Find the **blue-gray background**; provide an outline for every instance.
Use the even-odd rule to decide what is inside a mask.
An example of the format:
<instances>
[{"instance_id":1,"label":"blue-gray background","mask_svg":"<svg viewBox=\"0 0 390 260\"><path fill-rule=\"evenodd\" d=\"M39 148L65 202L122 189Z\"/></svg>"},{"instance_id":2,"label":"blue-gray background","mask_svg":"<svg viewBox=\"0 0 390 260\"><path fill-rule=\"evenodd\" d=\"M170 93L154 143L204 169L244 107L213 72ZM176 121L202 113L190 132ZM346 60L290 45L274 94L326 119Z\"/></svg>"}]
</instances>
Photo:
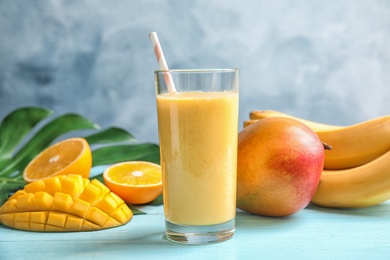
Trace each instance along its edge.
<instances>
[{"instance_id":1,"label":"blue-gray background","mask_svg":"<svg viewBox=\"0 0 390 260\"><path fill-rule=\"evenodd\" d=\"M227 0L172 1L164 0L112 0L108 1L48 0L29 1L25 0L0 0L0 119L17 107L29 105L43 106L54 110L57 115L69 112L80 113L103 127L117 126L127 129L140 141L158 142L153 70L158 68L148 35L152 30L157 32L170 68L238 67L241 71L240 102L240 130L243 121L247 119L251 110L260 109L274 109L309 119L326 123L347 125L390 113L390 1L382 0L352 1L298 1L282 0L276 1L254 0L247 1Z\"/></svg>"}]
</instances>

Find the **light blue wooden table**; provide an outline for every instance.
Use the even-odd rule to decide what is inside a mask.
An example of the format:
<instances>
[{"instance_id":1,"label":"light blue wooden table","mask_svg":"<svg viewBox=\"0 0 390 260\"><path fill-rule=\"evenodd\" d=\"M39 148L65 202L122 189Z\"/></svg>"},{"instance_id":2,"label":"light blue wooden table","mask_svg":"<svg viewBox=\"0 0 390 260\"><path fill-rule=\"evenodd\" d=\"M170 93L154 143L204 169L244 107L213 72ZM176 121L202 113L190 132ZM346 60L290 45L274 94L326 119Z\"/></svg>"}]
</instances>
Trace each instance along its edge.
<instances>
[{"instance_id":1,"label":"light blue wooden table","mask_svg":"<svg viewBox=\"0 0 390 260\"><path fill-rule=\"evenodd\" d=\"M14 259L95 259L195 259L199 260L208 259L379 259L390 259L390 201L383 204L369 208L349 210L341 210L321 208L311 205L294 215L284 218L272 218L262 217L238 211L236 233L233 239L223 243L198 246L179 245L168 241L164 238L164 219L162 206L148 206L141 209L149 214L134 216L131 222L123 226L106 230L90 232L62 233L39 233L14 230L0 225L0 260Z\"/></svg>"}]
</instances>

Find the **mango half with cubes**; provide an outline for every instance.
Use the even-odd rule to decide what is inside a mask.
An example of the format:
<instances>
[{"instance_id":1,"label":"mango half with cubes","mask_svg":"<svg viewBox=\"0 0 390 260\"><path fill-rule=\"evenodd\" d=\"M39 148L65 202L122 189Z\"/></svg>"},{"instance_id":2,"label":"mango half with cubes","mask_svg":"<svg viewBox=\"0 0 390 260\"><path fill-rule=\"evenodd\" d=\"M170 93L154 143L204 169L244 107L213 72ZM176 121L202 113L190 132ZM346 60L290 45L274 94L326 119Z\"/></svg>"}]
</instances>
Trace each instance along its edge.
<instances>
[{"instance_id":1,"label":"mango half with cubes","mask_svg":"<svg viewBox=\"0 0 390 260\"><path fill-rule=\"evenodd\" d=\"M25 186L23 190L20 190L13 194L0 208L0 224L17 229L32 231L52 231L56 232L65 231L88 231L99 230L124 225L132 219L133 213L124 201L103 184L96 179L90 180L79 175L60 175L30 183Z\"/></svg>"}]
</instances>

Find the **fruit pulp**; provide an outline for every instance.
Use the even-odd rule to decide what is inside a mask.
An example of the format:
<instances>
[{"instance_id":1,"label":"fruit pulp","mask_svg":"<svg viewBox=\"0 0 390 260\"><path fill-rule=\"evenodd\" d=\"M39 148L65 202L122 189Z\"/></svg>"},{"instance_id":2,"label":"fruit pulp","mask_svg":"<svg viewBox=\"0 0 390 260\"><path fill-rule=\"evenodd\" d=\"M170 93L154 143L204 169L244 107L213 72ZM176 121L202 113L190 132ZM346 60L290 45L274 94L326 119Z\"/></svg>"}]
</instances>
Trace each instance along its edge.
<instances>
[{"instance_id":1,"label":"fruit pulp","mask_svg":"<svg viewBox=\"0 0 390 260\"><path fill-rule=\"evenodd\" d=\"M237 160L238 116L238 94L230 92L185 92L173 94L162 94L157 96L158 123L161 155L161 164L163 176L163 192L165 217L167 221L184 225L211 225L223 223L235 218L236 208L236 182Z\"/></svg>"}]
</instances>

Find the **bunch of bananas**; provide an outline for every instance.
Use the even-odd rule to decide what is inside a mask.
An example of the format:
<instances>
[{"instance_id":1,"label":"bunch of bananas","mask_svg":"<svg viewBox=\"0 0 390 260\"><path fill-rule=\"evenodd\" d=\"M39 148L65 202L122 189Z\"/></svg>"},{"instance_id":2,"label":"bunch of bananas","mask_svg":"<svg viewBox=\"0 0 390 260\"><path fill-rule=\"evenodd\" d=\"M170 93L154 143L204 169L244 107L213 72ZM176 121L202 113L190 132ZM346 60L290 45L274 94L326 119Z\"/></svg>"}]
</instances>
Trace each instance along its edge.
<instances>
[{"instance_id":1,"label":"bunch of bananas","mask_svg":"<svg viewBox=\"0 0 390 260\"><path fill-rule=\"evenodd\" d=\"M372 206L381 203L390 199L390 115L380 117L353 125L347 126L339 126L323 124L292 116L278 111L268 110L259 110L250 112L250 119L244 122L244 128L260 119L270 117L288 117L301 121L317 133L321 141L332 146L332 150L325 150L325 155L324 168L317 191L312 200L313 203L320 206L339 208L352 208Z\"/></svg>"}]
</instances>

